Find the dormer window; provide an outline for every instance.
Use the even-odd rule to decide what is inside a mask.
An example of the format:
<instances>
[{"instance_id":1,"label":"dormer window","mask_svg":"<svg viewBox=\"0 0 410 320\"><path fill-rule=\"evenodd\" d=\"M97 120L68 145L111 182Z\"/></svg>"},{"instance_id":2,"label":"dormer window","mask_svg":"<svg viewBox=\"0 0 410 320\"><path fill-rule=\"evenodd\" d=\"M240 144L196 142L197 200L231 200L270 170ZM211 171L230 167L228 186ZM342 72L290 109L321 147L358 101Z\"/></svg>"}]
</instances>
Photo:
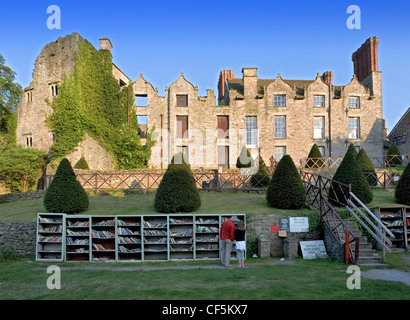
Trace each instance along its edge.
<instances>
[{"instance_id":1,"label":"dormer window","mask_svg":"<svg viewBox=\"0 0 410 320\"><path fill-rule=\"evenodd\" d=\"M286 95L275 95L274 98L274 106L280 107L284 106L282 107L286 106Z\"/></svg>"},{"instance_id":2,"label":"dormer window","mask_svg":"<svg viewBox=\"0 0 410 320\"><path fill-rule=\"evenodd\" d=\"M360 98L358 97L349 97L349 108L356 109L360 108Z\"/></svg>"},{"instance_id":3,"label":"dormer window","mask_svg":"<svg viewBox=\"0 0 410 320\"><path fill-rule=\"evenodd\" d=\"M187 107L188 105L188 95L176 95L176 106L181 107Z\"/></svg>"},{"instance_id":4,"label":"dormer window","mask_svg":"<svg viewBox=\"0 0 410 320\"><path fill-rule=\"evenodd\" d=\"M313 97L313 106L316 107L325 107L325 96L323 95L318 95Z\"/></svg>"}]
</instances>

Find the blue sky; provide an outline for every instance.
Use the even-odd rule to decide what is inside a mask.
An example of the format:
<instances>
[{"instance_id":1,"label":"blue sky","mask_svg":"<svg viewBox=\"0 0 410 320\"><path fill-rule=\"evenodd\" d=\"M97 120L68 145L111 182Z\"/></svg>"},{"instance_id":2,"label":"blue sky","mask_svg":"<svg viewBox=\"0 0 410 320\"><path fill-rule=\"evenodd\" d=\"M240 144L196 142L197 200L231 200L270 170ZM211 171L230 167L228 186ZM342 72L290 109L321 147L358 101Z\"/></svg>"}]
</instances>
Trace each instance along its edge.
<instances>
[{"instance_id":1,"label":"blue sky","mask_svg":"<svg viewBox=\"0 0 410 320\"><path fill-rule=\"evenodd\" d=\"M379 36L379 69L382 73L384 119L391 130L410 105L407 98L409 90L410 58L410 2L378 0L358 1L275 1L230 1L105 1L50 0L46 1L1 1L0 12L0 53L5 57L7 65L17 72L17 81L25 88L31 81L34 62L44 45L62 36L76 32L89 41L98 49L100 37L109 37L113 45L113 62L134 81L140 74L163 94L166 86L175 81L182 71L188 81L198 86L200 95L206 95L206 89L214 89L217 95L217 83L220 70L233 69L237 77L242 77L241 68L246 67L258 67L258 78L274 78L279 71L284 79L314 79L317 72L334 71L334 85L344 85L351 81L353 74L352 54L368 37ZM345 25L349 15L346 10L349 5L358 5L361 10L361 30L351 30ZM61 10L61 29L48 30L46 23L49 16L46 12L49 5L58 5Z\"/></svg>"}]
</instances>

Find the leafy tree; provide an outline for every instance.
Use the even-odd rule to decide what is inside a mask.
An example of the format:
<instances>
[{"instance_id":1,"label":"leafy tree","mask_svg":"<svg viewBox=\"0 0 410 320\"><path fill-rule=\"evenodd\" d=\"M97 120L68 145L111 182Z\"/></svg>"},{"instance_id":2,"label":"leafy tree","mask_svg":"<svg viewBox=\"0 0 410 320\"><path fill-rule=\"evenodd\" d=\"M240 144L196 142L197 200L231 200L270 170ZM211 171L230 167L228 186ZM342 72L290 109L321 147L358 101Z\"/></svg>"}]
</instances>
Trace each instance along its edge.
<instances>
[{"instance_id":1,"label":"leafy tree","mask_svg":"<svg viewBox=\"0 0 410 320\"><path fill-rule=\"evenodd\" d=\"M258 170L256 174L252 175L250 182L252 186L256 188L259 187L265 187L269 185L270 181L269 173L268 172L266 168L266 166L261 156L259 156L259 165Z\"/></svg>"},{"instance_id":2,"label":"leafy tree","mask_svg":"<svg viewBox=\"0 0 410 320\"><path fill-rule=\"evenodd\" d=\"M343 188L342 189L336 184L339 182L347 185L351 184L351 190L364 204L369 203L373 200L373 195L368 183L362 171L359 166L357 161L353 153L348 150L345 155L333 178L334 182L332 182L329 192L329 195L332 202L335 202L334 199L338 199L340 203L347 204L345 200L345 196L348 197L349 195L347 194L348 190Z\"/></svg>"},{"instance_id":3,"label":"leafy tree","mask_svg":"<svg viewBox=\"0 0 410 320\"><path fill-rule=\"evenodd\" d=\"M306 199L306 191L298 171L290 155L285 155L279 162L272 177L272 178L267 190L266 198L268 202L272 207L282 209L300 209L305 205Z\"/></svg>"},{"instance_id":4,"label":"leafy tree","mask_svg":"<svg viewBox=\"0 0 410 320\"><path fill-rule=\"evenodd\" d=\"M89 199L87 194L77 179L69 161L65 158L61 160L61 161L50 185L46 192L43 203L45 207L49 212L60 213L69 213L71 214L80 213L88 209L89 203Z\"/></svg>"},{"instance_id":5,"label":"leafy tree","mask_svg":"<svg viewBox=\"0 0 410 320\"><path fill-rule=\"evenodd\" d=\"M21 86L15 81L16 73L10 68L5 65L5 61L4 57L0 53L0 146L4 147L6 140L5 138L10 134L12 135L16 133L9 129L13 127L9 124L15 114L17 105L21 96L22 90Z\"/></svg>"},{"instance_id":6,"label":"leafy tree","mask_svg":"<svg viewBox=\"0 0 410 320\"><path fill-rule=\"evenodd\" d=\"M366 149L361 149L358 154L357 156L357 160L358 164L362 171L365 175L368 182L369 186L376 186L377 184L377 178L375 168L372 162L368 156L365 150Z\"/></svg>"},{"instance_id":7,"label":"leafy tree","mask_svg":"<svg viewBox=\"0 0 410 320\"><path fill-rule=\"evenodd\" d=\"M410 205L410 164L407 164L403 173L401 176L399 181L395 189L395 197L397 201L398 202L405 205Z\"/></svg>"},{"instance_id":8,"label":"leafy tree","mask_svg":"<svg viewBox=\"0 0 410 320\"><path fill-rule=\"evenodd\" d=\"M401 154L399 149L397 145L393 142L390 146L387 153L387 159L388 165L392 167L396 166L400 166L403 165L403 162L401 158Z\"/></svg>"},{"instance_id":9,"label":"leafy tree","mask_svg":"<svg viewBox=\"0 0 410 320\"><path fill-rule=\"evenodd\" d=\"M236 166L238 168L249 168L253 166L254 162L254 161L249 150L244 146L243 147L241 150L240 154L237 159Z\"/></svg>"},{"instance_id":10,"label":"leafy tree","mask_svg":"<svg viewBox=\"0 0 410 320\"><path fill-rule=\"evenodd\" d=\"M322 158L323 157L316 143L312 146L310 153L309 151L308 160L306 166L306 168L321 168L324 166L324 162Z\"/></svg>"},{"instance_id":11,"label":"leafy tree","mask_svg":"<svg viewBox=\"0 0 410 320\"><path fill-rule=\"evenodd\" d=\"M0 155L0 178L12 192L26 192L35 186L39 177L45 169L46 165L47 154L40 150L25 148L21 146L7 147Z\"/></svg>"},{"instance_id":12,"label":"leafy tree","mask_svg":"<svg viewBox=\"0 0 410 320\"><path fill-rule=\"evenodd\" d=\"M157 191L154 203L156 210L162 213L189 212L197 210L201 204L201 200L198 189L196 187L196 183L189 166L185 162L179 164L174 158L170 165L169 164Z\"/></svg>"}]
</instances>

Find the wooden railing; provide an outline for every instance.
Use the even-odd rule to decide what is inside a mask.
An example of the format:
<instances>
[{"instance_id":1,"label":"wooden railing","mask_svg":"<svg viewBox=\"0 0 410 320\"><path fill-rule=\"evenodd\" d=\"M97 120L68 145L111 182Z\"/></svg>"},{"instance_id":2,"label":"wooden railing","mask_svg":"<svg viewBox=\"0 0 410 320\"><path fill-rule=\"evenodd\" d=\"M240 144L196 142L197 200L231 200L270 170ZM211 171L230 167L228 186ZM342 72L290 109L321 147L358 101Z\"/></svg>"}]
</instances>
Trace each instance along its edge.
<instances>
[{"instance_id":1,"label":"wooden railing","mask_svg":"<svg viewBox=\"0 0 410 320\"><path fill-rule=\"evenodd\" d=\"M301 169L322 168L338 168L344 158L334 158L324 157L322 158L303 158L299 160L300 166ZM377 167L398 167L403 166L409 163L410 155L398 156L396 155L388 156L387 155L382 158L375 158L371 159L374 166Z\"/></svg>"}]
</instances>

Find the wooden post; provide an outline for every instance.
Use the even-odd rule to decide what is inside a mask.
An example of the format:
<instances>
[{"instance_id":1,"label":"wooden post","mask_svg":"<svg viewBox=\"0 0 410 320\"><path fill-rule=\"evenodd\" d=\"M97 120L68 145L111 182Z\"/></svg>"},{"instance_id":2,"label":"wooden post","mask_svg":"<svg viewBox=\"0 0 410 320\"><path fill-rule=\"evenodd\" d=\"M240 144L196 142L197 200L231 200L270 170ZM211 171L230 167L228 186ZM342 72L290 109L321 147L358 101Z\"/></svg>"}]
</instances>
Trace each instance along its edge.
<instances>
[{"instance_id":1,"label":"wooden post","mask_svg":"<svg viewBox=\"0 0 410 320\"><path fill-rule=\"evenodd\" d=\"M357 237L355 240L355 263L358 264L359 256L360 239L360 238L361 237Z\"/></svg>"},{"instance_id":2,"label":"wooden post","mask_svg":"<svg viewBox=\"0 0 410 320\"><path fill-rule=\"evenodd\" d=\"M147 182L147 193L149 193L150 188L150 184L149 186L150 182L150 178L149 180L150 174L151 173L148 173L147 178L148 179Z\"/></svg>"},{"instance_id":3,"label":"wooden post","mask_svg":"<svg viewBox=\"0 0 410 320\"><path fill-rule=\"evenodd\" d=\"M97 196L98 192L98 184L97 177L97 173L94 173L95 177L95 193Z\"/></svg>"},{"instance_id":4,"label":"wooden post","mask_svg":"<svg viewBox=\"0 0 410 320\"><path fill-rule=\"evenodd\" d=\"M349 230L345 230L345 264L349 265L350 263L350 258L349 241Z\"/></svg>"},{"instance_id":5,"label":"wooden post","mask_svg":"<svg viewBox=\"0 0 410 320\"><path fill-rule=\"evenodd\" d=\"M236 189L236 170L234 173L234 189Z\"/></svg>"}]
</instances>

